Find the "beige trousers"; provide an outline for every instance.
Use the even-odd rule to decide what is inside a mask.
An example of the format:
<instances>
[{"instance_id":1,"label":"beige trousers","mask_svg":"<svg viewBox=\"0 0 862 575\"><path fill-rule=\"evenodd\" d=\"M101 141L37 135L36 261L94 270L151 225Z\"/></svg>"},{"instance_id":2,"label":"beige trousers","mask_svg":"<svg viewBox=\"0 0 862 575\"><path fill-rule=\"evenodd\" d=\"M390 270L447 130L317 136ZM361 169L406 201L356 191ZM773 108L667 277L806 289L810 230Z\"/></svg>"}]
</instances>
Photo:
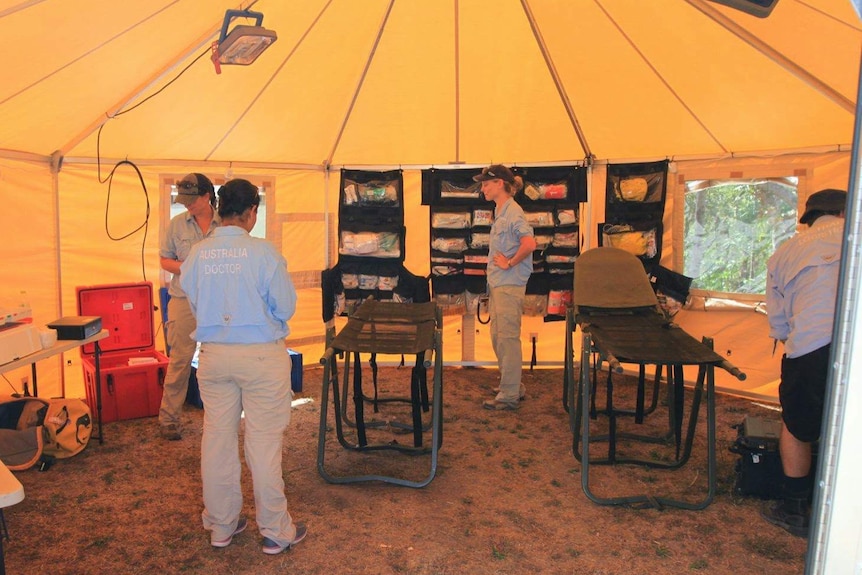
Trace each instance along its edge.
<instances>
[{"instance_id":1,"label":"beige trousers","mask_svg":"<svg viewBox=\"0 0 862 575\"><path fill-rule=\"evenodd\" d=\"M183 297L172 297L168 303L167 342L170 349L170 357L164 384L162 399L159 412L159 425L164 426L171 424L181 425L182 408L187 395L188 383L191 371L191 362L193 358L196 346L196 342L189 337L196 327L196 321L187 299Z\"/></svg>"},{"instance_id":2,"label":"beige trousers","mask_svg":"<svg viewBox=\"0 0 862 575\"><path fill-rule=\"evenodd\" d=\"M285 547L295 538L296 528L287 509L282 468L282 450L284 433L290 419L292 395L290 383L291 360L282 341L263 344L202 344L199 359L198 377L201 395L205 406L201 456L204 508L202 515L204 528L212 531L213 540L227 539L235 530L243 505L238 441L241 417L244 411L244 457L252 476L257 526L261 534Z\"/></svg>"},{"instance_id":3,"label":"beige trousers","mask_svg":"<svg viewBox=\"0 0 862 575\"><path fill-rule=\"evenodd\" d=\"M490 288L489 306L491 339L493 348L497 357L500 374L500 390L496 397L497 401L517 404L523 387L521 382L522 362L522 351L520 339L522 310L525 297L525 286L501 286Z\"/></svg>"}]
</instances>

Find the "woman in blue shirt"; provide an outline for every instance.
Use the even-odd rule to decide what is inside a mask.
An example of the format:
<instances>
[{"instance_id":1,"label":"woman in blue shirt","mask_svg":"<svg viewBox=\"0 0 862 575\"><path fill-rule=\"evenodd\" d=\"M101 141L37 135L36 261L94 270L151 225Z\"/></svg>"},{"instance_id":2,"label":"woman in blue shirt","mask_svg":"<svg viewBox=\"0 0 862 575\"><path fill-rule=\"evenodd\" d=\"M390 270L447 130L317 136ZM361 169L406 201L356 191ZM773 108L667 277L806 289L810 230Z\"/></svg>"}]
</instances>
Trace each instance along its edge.
<instances>
[{"instance_id":1,"label":"woman in blue shirt","mask_svg":"<svg viewBox=\"0 0 862 575\"><path fill-rule=\"evenodd\" d=\"M241 417L245 414L244 455L252 475L257 524L263 539L263 553L277 554L301 541L307 532L304 524L295 524L287 510L282 469L282 447L284 431L290 420L292 393L290 386L290 360L283 339L290 332L286 322L293 316L296 305L296 293L286 267L286 261L271 243L249 235L256 222L260 199L257 187L246 180L236 179L228 182L219 191L219 213L221 224L210 237L196 244L181 267L181 285L188 297L198 325L192 337L201 343L198 377L205 410L201 455L204 508L202 516L205 529L211 531L211 545L225 548L248 524L242 515L241 466L239 459L238 440Z\"/></svg>"},{"instance_id":2,"label":"woman in blue shirt","mask_svg":"<svg viewBox=\"0 0 862 575\"><path fill-rule=\"evenodd\" d=\"M532 272L532 253L536 247L532 228L526 221L523 210L512 198L523 185L522 179L513 175L510 169L502 165L490 165L474 178L481 186L485 199L495 203L495 218L491 229L487 273L489 295L490 328L493 348L497 357L500 374L499 390L494 400L488 400L483 403L484 408L494 410L517 410L526 390L521 382L522 362L522 352L520 338L522 310L527 282Z\"/></svg>"}]
</instances>

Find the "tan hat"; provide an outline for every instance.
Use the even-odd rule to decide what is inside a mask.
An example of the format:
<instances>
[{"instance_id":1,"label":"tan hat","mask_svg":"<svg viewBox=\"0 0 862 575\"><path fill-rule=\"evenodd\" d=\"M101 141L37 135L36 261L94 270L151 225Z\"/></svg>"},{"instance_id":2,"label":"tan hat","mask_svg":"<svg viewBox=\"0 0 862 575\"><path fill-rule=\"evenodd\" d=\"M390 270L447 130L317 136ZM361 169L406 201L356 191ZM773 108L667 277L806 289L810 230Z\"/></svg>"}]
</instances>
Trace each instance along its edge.
<instances>
[{"instance_id":1,"label":"tan hat","mask_svg":"<svg viewBox=\"0 0 862 575\"><path fill-rule=\"evenodd\" d=\"M188 206L195 202L200 196L211 195L214 191L214 186L207 176L199 173L192 173L185 176L181 181L177 183L177 193L176 202Z\"/></svg>"}]
</instances>

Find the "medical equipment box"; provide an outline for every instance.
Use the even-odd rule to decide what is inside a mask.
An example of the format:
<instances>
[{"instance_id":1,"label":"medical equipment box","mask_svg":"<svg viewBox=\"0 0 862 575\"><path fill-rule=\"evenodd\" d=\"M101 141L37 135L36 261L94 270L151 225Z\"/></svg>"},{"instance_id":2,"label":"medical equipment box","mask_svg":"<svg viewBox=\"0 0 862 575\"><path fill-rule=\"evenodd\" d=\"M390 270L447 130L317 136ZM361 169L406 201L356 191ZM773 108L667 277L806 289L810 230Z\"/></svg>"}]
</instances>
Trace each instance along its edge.
<instances>
[{"instance_id":1,"label":"medical equipment box","mask_svg":"<svg viewBox=\"0 0 862 575\"><path fill-rule=\"evenodd\" d=\"M42 347L39 335L36 329L32 324L26 323L19 323L13 322L0 326L0 364L5 364L34 353L41 351Z\"/></svg>"},{"instance_id":2,"label":"medical equipment box","mask_svg":"<svg viewBox=\"0 0 862 575\"><path fill-rule=\"evenodd\" d=\"M169 359L155 348L153 287L150 282L77 287L78 313L101 316L103 328L109 332L108 337L100 341L100 382L103 423L158 415ZM81 350L87 401L93 412L97 409L95 357L95 344L86 344Z\"/></svg>"},{"instance_id":3,"label":"medical equipment box","mask_svg":"<svg viewBox=\"0 0 862 575\"><path fill-rule=\"evenodd\" d=\"M66 316L47 324L47 327L56 330L58 340L79 340L86 339L100 332L102 328L102 318L98 316Z\"/></svg>"}]
</instances>

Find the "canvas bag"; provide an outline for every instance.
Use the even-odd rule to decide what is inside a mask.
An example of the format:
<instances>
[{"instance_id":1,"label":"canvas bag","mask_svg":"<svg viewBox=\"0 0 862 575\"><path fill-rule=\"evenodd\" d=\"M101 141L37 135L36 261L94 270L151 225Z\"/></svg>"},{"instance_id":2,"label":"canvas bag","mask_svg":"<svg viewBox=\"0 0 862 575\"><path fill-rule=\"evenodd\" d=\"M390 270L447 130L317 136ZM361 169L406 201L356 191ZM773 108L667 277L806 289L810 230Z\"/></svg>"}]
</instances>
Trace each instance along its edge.
<instances>
[{"instance_id":1,"label":"canvas bag","mask_svg":"<svg viewBox=\"0 0 862 575\"><path fill-rule=\"evenodd\" d=\"M88 443L92 432L92 418L88 405L82 399L55 399L49 400L33 397L0 396L0 459L9 469L16 470L28 469L44 458L65 458L70 457L82 451Z\"/></svg>"}]
</instances>

